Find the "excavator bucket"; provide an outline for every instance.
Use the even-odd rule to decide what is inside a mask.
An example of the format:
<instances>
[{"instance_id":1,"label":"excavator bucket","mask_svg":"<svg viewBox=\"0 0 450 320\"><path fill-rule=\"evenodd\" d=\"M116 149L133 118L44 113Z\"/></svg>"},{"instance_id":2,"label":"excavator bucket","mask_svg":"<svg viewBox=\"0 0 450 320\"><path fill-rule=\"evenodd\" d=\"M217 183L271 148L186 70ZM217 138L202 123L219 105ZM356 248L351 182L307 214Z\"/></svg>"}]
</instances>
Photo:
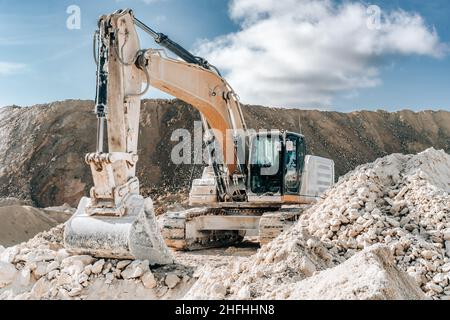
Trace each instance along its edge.
<instances>
[{"instance_id":1,"label":"excavator bucket","mask_svg":"<svg viewBox=\"0 0 450 320\"><path fill-rule=\"evenodd\" d=\"M83 197L80 202L77 211L66 224L64 234L64 240L66 249L73 254L88 254L96 257L122 259L131 259L148 260L151 265L157 265L170 264L174 262L173 256L166 245L161 235L154 213L152 200L149 198L145 199L138 195L132 195L127 200L125 206L127 208L125 216L88 215L86 209L91 202L90 198Z\"/></svg>"}]
</instances>

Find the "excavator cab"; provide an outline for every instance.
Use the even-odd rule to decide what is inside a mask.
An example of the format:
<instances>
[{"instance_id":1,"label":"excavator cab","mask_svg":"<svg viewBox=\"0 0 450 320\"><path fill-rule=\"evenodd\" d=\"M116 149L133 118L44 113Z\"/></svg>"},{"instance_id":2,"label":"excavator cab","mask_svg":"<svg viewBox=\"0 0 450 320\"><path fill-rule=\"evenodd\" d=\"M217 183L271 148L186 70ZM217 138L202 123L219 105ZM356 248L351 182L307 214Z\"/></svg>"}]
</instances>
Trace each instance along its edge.
<instances>
[{"instance_id":1,"label":"excavator cab","mask_svg":"<svg viewBox=\"0 0 450 320\"><path fill-rule=\"evenodd\" d=\"M250 144L248 189L252 193L260 197L268 196L272 197L276 196L280 197L284 195L299 195L301 187L301 178L305 160L306 150L304 139L302 135L290 132L272 131L254 134L250 138Z\"/></svg>"}]
</instances>

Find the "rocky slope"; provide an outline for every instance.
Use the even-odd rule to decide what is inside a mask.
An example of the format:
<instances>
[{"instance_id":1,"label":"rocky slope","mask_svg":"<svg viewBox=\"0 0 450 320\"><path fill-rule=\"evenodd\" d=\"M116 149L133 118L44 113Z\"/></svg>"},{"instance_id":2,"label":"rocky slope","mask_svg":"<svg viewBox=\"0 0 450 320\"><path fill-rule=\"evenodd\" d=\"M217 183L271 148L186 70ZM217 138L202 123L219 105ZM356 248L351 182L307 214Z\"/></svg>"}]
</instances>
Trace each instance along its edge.
<instances>
[{"instance_id":1,"label":"rocky slope","mask_svg":"<svg viewBox=\"0 0 450 320\"><path fill-rule=\"evenodd\" d=\"M43 207L65 203L75 206L80 197L87 193L92 183L88 166L84 162L84 154L95 150L95 118L92 101L69 100L25 108L15 107L0 108L0 197L12 196L33 201L36 206ZM390 113L382 111L372 112L365 111L346 113L271 108L256 106L244 106L244 112L249 128L284 129L303 132L307 138L310 153L335 159L337 176L344 174L356 166L394 152L415 153L432 146L450 152L450 111L427 111L416 113L409 111ZM188 187L192 176L198 176L201 172L200 166L174 165L170 160L170 149L178 143L170 140L172 132L177 128L193 129L193 121L199 119L198 113L191 107L178 100L144 100L142 107L139 152L138 175L142 183L144 193L162 194L167 190L182 190ZM171 194L172 199L161 199L165 202L178 202L183 197ZM155 204L158 208L158 199Z\"/></svg>"}]
</instances>

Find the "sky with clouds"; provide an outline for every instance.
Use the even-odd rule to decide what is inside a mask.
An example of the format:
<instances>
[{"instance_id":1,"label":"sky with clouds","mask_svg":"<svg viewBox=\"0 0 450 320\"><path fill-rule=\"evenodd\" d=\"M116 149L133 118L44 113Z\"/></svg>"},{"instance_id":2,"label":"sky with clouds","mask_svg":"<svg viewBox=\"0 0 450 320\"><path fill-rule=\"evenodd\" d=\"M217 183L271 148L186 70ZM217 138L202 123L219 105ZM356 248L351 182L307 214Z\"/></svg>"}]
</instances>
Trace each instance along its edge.
<instances>
[{"instance_id":1,"label":"sky with clouds","mask_svg":"<svg viewBox=\"0 0 450 320\"><path fill-rule=\"evenodd\" d=\"M450 110L450 22L447 14L450 10L450 2L446 0L425 1L421 0L375 0L370 2L331 0L157 0L43 0L0 0L0 105L30 105L68 99L93 99L95 92L95 66L92 56L92 36L99 16L121 8L133 8L136 16L154 28L169 35L173 39L192 51L203 56L220 69L245 103L298 108L313 108L342 111L365 109L397 110L407 108L415 110L432 109ZM65 24L69 16L67 9L71 4L80 7L80 29L69 30ZM140 34L142 47L156 47L148 36ZM151 90L146 97L166 97L155 90Z\"/></svg>"}]
</instances>

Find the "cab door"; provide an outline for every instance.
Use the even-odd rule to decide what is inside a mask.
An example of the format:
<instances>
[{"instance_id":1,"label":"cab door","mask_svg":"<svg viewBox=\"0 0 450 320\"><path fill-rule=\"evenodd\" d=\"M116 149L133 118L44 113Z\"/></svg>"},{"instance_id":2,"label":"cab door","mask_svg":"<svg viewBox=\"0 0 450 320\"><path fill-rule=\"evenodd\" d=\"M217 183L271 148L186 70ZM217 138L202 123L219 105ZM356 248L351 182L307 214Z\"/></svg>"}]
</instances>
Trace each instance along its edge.
<instances>
[{"instance_id":1,"label":"cab door","mask_svg":"<svg viewBox=\"0 0 450 320\"><path fill-rule=\"evenodd\" d=\"M284 144L284 168L283 175L283 195L300 195L302 173L304 164L305 152L306 152L305 147L303 136L291 133L286 133Z\"/></svg>"},{"instance_id":2,"label":"cab door","mask_svg":"<svg viewBox=\"0 0 450 320\"><path fill-rule=\"evenodd\" d=\"M249 161L249 179L248 183L250 187L251 192L258 195L281 195L283 186L282 184L283 170L282 138L279 132L269 134L258 134L253 137L251 143L251 149Z\"/></svg>"}]
</instances>

